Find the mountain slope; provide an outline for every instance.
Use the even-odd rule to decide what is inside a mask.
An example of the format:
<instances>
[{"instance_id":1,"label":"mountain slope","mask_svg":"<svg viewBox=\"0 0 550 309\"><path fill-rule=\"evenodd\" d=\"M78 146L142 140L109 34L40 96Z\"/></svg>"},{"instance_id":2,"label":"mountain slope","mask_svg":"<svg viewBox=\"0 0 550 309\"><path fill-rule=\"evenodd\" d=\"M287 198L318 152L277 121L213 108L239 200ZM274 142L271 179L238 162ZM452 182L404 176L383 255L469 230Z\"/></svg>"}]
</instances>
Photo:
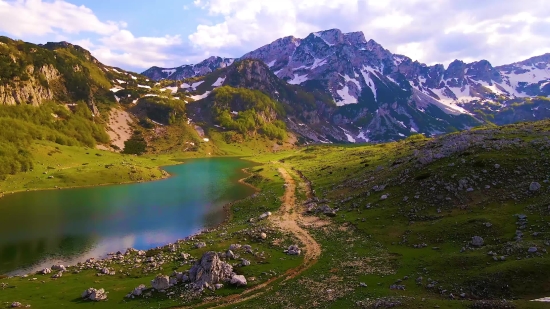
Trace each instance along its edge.
<instances>
[{"instance_id":1,"label":"mountain slope","mask_svg":"<svg viewBox=\"0 0 550 309\"><path fill-rule=\"evenodd\" d=\"M303 85L292 85L277 77L264 62L256 60L239 61L228 67L202 77L184 81L182 87L192 94L191 98L200 101L189 105L192 111L190 115L193 119L200 116L204 107L202 103L219 86L227 86L260 90L275 100L283 103L286 113L285 121L289 129L314 142L356 142L396 140L415 133L439 134L478 125L480 122L468 115L459 113L447 114L436 101L420 93L414 92L405 81L402 88L381 75L374 74L372 78L373 84L378 87L377 98L366 90L359 103L342 106L337 106L331 99L330 95L318 87Z\"/></svg>"},{"instance_id":2,"label":"mountain slope","mask_svg":"<svg viewBox=\"0 0 550 309\"><path fill-rule=\"evenodd\" d=\"M257 59L263 61L276 76L294 85L300 85L309 91L313 90L327 94L340 106L347 106L334 114L336 118L330 121L336 124L345 126L351 141L375 141L395 139L416 131L432 135L448 132L450 128L462 129L474 126L477 122L463 115L474 115L478 118L504 124L514 120L543 120L545 113L534 111L533 116L523 116L525 112L520 111L513 117L499 112L503 110L515 110L530 97L550 95L550 70L549 55L540 56L506 66L494 67L486 60L468 63L458 60L453 61L447 68L440 64L429 66L413 60L403 55L393 54L373 40L366 40L362 32L342 33L338 28L309 34L306 38L284 37L244 55L239 59ZM491 112L492 118L488 119L484 113L479 113L489 102L498 112ZM423 128L417 122L433 123ZM201 73L196 71L192 77L201 77ZM542 110L550 107L545 103ZM381 135L372 130L383 131ZM414 116L420 112L426 115ZM443 117L438 110L445 112ZM377 115L378 109L383 115Z\"/></svg>"}]
</instances>

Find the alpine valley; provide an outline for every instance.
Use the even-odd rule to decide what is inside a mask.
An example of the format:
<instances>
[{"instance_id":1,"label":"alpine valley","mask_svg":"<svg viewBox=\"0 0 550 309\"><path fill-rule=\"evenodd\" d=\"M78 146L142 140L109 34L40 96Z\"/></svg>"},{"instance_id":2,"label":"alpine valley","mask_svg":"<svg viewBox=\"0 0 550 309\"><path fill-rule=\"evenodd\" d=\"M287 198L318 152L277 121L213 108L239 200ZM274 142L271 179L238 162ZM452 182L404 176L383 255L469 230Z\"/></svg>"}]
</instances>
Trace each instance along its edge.
<instances>
[{"instance_id":1,"label":"alpine valley","mask_svg":"<svg viewBox=\"0 0 550 309\"><path fill-rule=\"evenodd\" d=\"M35 44L0 36L0 233L0 308L240 308L244 309L351 308L543 309L550 300L550 53L495 68L486 60L429 65L392 53L360 32L346 33L334 29L313 33L304 38L284 37L237 58L211 57L199 63L172 68L153 67L140 74L104 64L88 50L67 42ZM46 1L11 1L32 6ZM48 1L48 5L69 5L62 1Z\"/></svg>"}]
</instances>

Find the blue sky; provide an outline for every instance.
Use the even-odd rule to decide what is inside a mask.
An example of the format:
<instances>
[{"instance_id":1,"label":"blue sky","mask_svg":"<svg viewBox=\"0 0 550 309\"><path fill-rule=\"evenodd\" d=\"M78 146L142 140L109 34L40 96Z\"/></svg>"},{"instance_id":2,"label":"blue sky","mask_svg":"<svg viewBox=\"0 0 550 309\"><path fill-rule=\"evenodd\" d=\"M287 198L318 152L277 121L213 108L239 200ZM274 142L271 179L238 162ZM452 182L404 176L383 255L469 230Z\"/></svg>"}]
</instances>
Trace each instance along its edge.
<instances>
[{"instance_id":1,"label":"blue sky","mask_svg":"<svg viewBox=\"0 0 550 309\"><path fill-rule=\"evenodd\" d=\"M315 31L338 28L345 32L363 31L367 39L374 39L392 52L406 55L415 60L429 64L442 63L446 65L454 59L469 61L485 59L496 65L509 63L550 52L550 2L546 0L503 1L499 0L302 0L152 0L0 0L0 34L35 43L65 40L88 49L101 61L106 64L140 72L153 65L169 67L198 62L210 56L237 57L284 36L304 37Z\"/></svg>"}]
</instances>

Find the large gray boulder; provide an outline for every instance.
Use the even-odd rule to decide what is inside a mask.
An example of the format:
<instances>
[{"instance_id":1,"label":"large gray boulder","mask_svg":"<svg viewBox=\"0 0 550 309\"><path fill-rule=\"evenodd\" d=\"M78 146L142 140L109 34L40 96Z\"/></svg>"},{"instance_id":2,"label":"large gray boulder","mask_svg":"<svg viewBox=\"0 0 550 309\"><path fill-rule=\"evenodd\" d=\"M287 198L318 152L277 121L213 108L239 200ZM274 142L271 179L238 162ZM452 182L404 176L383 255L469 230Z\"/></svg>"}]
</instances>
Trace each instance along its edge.
<instances>
[{"instance_id":1,"label":"large gray boulder","mask_svg":"<svg viewBox=\"0 0 550 309\"><path fill-rule=\"evenodd\" d=\"M159 291L168 289L170 286L170 281L168 276L162 275L158 275L155 279L151 281L152 287L157 290Z\"/></svg>"},{"instance_id":2,"label":"large gray boulder","mask_svg":"<svg viewBox=\"0 0 550 309\"><path fill-rule=\"evenodd\" d=\"M210 251L203 254L203 255L189 271L189 278L192 283L194 283L196 288L201 288L205 286L212 286L216 284L229 281L234 275L232 266L227 263L222 261L216 252Z\"/></svg>"}]
</instances>

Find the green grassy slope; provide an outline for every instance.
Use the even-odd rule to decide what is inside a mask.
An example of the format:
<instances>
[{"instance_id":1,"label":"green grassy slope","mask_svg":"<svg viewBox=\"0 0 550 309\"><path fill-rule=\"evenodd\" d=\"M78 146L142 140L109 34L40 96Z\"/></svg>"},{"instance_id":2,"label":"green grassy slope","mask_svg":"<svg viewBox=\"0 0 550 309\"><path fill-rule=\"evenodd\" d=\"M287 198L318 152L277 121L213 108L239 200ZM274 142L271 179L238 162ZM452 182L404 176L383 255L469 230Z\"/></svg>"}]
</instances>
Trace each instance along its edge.
<instances>
[{"instance_id":1,"label":"green grassy slope","mask_svg":"<svg viewBox=\"0 0 550 309\"><path fill-rule=\"evenodd\" d=\"M298 307L339 308L388 308L395 304L405 308L544 308L545 304L528 301L550 295L548 281L550 266L547 251L550 245L550 196L549 192L550 160L546 152L550 145L550 121L527 123L455 134L436 140L412 138L396 143L366 146L312 146L293 152L271 156L268 160L278 159L302 172L312 183L319 200L316 205L326 205L338 210L335 218L320 216L331 223L311 230L323 247L324 252L318 263L299 280L276 288L272 293L231 308L294 308ZM484 239L483 246L474 246L471 239L478 235ZM529 191L532 181L542 185L538 191ZM405 290L391 289L391 285L403 285Z\"/></svg>"}]
</instances>

